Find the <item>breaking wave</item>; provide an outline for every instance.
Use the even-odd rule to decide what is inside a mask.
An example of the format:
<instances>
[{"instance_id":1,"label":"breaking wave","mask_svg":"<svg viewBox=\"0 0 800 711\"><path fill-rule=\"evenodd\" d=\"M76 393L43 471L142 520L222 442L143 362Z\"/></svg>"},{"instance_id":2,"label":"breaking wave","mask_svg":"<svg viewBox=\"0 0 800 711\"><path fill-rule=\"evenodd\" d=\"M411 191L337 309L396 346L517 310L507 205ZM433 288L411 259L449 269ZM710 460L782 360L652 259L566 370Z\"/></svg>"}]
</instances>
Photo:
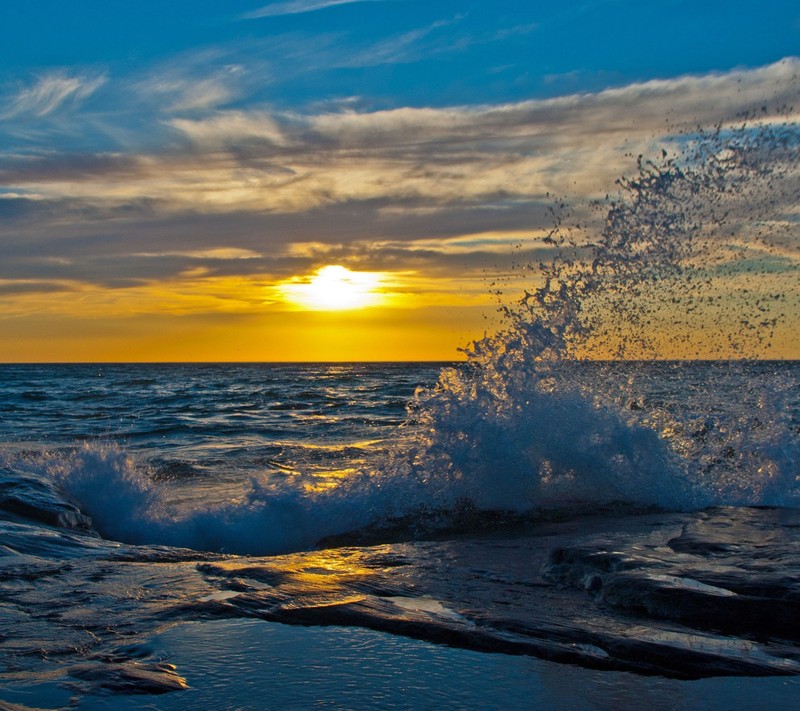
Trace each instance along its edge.
<instances>
[{"instance_id":1,"label":"breaking wave","mask_svg":"<svg viewBox=\"0 0 800 711\"><path fill-rule=\"evenodd\" d=\"M796 244L800 131L791 119L765 115L706 131L700 129L662 142L651 159L639 156L633 176L618 180L618 193L588 206L555 201L553 229L539 240L538 256L519 272L530 281L521 298L501 302L502 328L468 347L464 365L443 370L435 387L417 392L401 431L402 443L387 449L379 469L352 474L336 486L320 490L254 479L240 499L185 511L173 510L147 472L115 447L90 445L47 466L104 536L127 542L154 543L242 553L275 553L309 547L330 536L356 530L428 530L492 512L517 516L555 509L616 502L674 510L694 509L716 504L799 506L797 376L790 366L764 364L798 312ZM646 361L639 368L619 361ZM702 366L684 361L715 360Z\"/></svg>"}]
</instances>

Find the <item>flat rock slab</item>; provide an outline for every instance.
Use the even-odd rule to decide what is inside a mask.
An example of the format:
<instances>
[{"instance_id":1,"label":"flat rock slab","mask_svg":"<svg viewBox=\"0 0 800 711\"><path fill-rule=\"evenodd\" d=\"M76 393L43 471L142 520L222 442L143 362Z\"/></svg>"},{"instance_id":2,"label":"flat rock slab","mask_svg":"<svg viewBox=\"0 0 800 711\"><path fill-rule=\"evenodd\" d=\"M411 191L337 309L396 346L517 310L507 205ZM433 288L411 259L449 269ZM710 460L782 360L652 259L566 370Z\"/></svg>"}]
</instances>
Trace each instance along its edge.
<instances>
[{"instance_id":1,"label":"flat rock slab","mask_svg":"<svg viewBox=\"0 0 800 711\"><path fill-rule=\"evenodd\" d=\"M592 667L691 679L719 675L787 675L800 673L800 525L800 513L776 509L718 509L696 513L601 517L532 526L526 533L353 548L342 548L261 559L235 559L201 562L197 568L211 583L233 593L202 602L207 614L246 615L291 624L314 625L354 625L480 651L528 655Z\"/></svg>"}]
</instances>

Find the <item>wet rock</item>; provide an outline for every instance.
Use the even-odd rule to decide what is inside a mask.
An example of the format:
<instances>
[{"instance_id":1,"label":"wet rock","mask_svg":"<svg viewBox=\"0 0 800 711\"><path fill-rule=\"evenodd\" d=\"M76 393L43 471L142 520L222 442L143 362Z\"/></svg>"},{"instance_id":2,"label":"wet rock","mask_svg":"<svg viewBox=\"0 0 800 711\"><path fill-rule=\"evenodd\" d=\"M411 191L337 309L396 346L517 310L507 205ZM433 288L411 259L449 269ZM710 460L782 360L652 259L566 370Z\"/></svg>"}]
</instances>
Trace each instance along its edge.
<instances>
[{"instance_id":1,"label":"wet rock","mask_svg":"<svg viewBox=\"0 0 800 711\"><path fill-rule=\"evenodd\" d=\"M0 699L0 711L49 711L39 707L35 707L7 702Z\"/></svg>"},{"instance_id":2,"label":"wet rock","mask_svg":"<svg viewBox=\"0 0 800 711\"><path fill-rule=\"evenodd\" d=\"M16 516L29 519L53 526L85 532L92 531L91 519L80 511L74 504L66 499L51 480L31 472L20 472L16 470L3 470L0 474L0 511Z\"/></svg>"},{"instance_id":3,"label":"wet rock","mask_svg":"<svg viewBox=\"0 0 800 711\"><path fill-rule=\"evenodd\" d=\"M121 694L161 694L184 690L189 688L185 679L178 675L174 666L167 663L144 663L130 661L117 663L90 663L75 665L68 670L71 677L90 683L94 687Z\"/></svg>"},{"instance_id":4,"label":"wet rock","mask_svg":"<svg viewBox=\"0 0 800 711\"><path fill-rule=\"evenodd\" d=\"M694 514L656 514L544 524L524 534L317 551L263 559L233 560L198 566L210 582L243 591L203 604L215 606L216 614L239 615L289 624L357 626L477 651L527 655L589 667L689 679L720 675L799 675L800 656L795 633L800 610L791 595L792 584L776 555L796 570L789 541L799 530L770 521L771 513L760 511L749 517L722 509ZM675 550L668 543L699 526L738 530L739 547L728 551L730 557L720 561ZM759 541L772 541L763 551L774 558L759 580ZM776 597L740 593L744 590L774 590ZM783 587L774 587L776 575L783 577Z\"/></svg>"}]
</instances>

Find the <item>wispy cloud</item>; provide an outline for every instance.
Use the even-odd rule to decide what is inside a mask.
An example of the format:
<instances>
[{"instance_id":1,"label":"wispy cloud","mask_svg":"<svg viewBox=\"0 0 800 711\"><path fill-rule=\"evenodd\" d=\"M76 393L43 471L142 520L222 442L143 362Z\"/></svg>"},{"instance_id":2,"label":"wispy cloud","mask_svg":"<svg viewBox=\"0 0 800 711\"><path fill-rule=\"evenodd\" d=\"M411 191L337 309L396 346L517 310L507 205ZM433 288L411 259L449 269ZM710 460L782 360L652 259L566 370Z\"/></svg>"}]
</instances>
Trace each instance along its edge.
<instances>
[{"instance_id":1,"label":"wispy cloud","mask_svg":"<svg viewBox=\"0 0 800 711\"><path fill-rule=\"evenodd\" d=\"M288 143L283 131L269 113L258 111L228 111L217 113L209 117L195 120L183 119L174 119L170 124L201 148L235 147L258 142L280 146Z\"/></svg>"},{"instance_id":2,"label":"wispy cloud","mask_svg":"<svg viewBox=\"0 0 800 711\"><path fill-rule=\"evenodd\" d=\"M224 81L225 77L213 76L194 81L176 78L162 78L154 80L148 83L146 90L162 99L167 98L165 109L170 112L178 112L213 108L227 103L237 96L230 82Z\"/></svg>"},{"instance_id":3,"label":"wispy cloud","mask_svg":"<svg viewBox=\"0 0 800 711\"><path fill-rule=\"evenodd\" d=\"M76 106L89 97L106 82L106 77L102 75L92 77L86 76L70 76L64 73L52 73L40 77L32 86L22 89L0 109L0 119L6 119L25 115L37 117L46 117L66 105Z\"/></svg>"},{"instance_id":4,"label":"wispy cloud","mask_svg":"<svg viewBox=\"0 0 800 711\"><path fill-rule=\"evenodd\" d=\"M324 9L330 7L341 5L368 2L382 2L386 0L288 0L284 2L274 2L265 6L242 15L242 19L256 19L265 17L298 14L306 13Z\"/></svg>"},{"instance_id":5,"label":"wispy cloud","mask_svg":"<svg viewBox=\"0 0 800 711\"><path fill-rule=\"evenodd\" d=\"M396 63L413 62L425 57L429 57L435 54L448 53L462 49L461 41L450 44L443 44L439 42L424 42L427 38L438 30L458 22L463 16L457 16L453 19L436 21L427 26L419 28L379 41L366 49L341 58L336 62L337 66L346 67L363 67Z\"/></svg>"},{"instance_id":6,"label":"wispy cloud","mask_svg":"<svg viewBox=\"0 0 800 711\"><path fill-rule=\"evenodd\" d=\"M800 60L790 60L758 69L645 82L595 93L505 104L361 111L350 108L302 113L267 109L200 110L191 117L157 117L168 139L148 152L0 156L0 184L5 185L7 198L0 200L0 278L79 280L118 284L131 279L178 279L201 266L208 278L228 276L285 278L325 261L366 269L423 270L426 274L469 271L500 262L507 243L550 226L546 193L593 197L614 189L614 180L632 168L631 154L655 152L660 142L681 128L728 119L763 106L797 105Z\"/></svg>"},{"instance_id":7,"label":"wispy cloud","mask_svg":"<svg viewBox=\"0 0 800 711\"><path fill-rule=\"evenodd\" d=\"M427 210L474 204L499 205L505 210L511 203L541 199L547 192L605 193L628 164L624 153L652 151L659 138L684 126L717 121L760 107L770 94L773 105L792 104L796 98L800 60L788 60L760 69L646 82L596 93L497 105L438 108L404 108L367 112L348 110L330 113L306 114L255 109L219 110L188 118L173 118L161 125L172 130L169 148L130 158L109 153L92 160L61 159L58 155L5 162L0 178L14 192L29 190L61 199L113 204L144 204L174 213L192 209L208 213L254 210L298 213L330 205L372 200L402 210Z\"/></svg>"},{"instance_id":8,"label":"wispy cloud","mask_svg":"<svg viewBox=\"0 0 800 711\"><path fill-rule=\"evenodd\" d=\"M130 86L145 107L151 107L160 112L169 113L198 112L211 110L239 99L247 93L251 75L258 65L251 60L246 67L243 57L237 57L236 53L220 46L200 51L188 52L149 69L143 76L133 79Z\"/></svg>"},{"instance_id":9,"label":"wispy cloud","mask_svg":"<svg viewBox=\"0 0 800 711\"><path fill-rule=\"evenodd\" d=\"M496 41L503 41L515 37L526 36L540 29L540 23L527 23L524 24L498 30L491 36L491 40Z\"/></svg>"}]
</instances>

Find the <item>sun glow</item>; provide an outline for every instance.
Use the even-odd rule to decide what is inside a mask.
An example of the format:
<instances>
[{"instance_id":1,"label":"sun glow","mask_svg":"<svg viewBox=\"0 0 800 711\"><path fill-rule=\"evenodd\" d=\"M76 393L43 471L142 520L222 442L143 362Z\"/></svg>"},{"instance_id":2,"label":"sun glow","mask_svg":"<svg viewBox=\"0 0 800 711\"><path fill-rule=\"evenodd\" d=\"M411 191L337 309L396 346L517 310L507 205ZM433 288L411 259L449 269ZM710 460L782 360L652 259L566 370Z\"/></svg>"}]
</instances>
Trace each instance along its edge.
<instances>
[{"instance_id":1,"label":"sun glow","mask_svg":"<svg viewBox=\"0 0 800 711\"><path fill-rule=\"evenodd\" d=\"M281 285L280 290L284 298L291 303L308 310L347 310L364 308L377 305L383 301L383 295L379 290L381 283L381 274L373 272L355 272L339 265L328 265L317 270L310 280L294 281Z\"/></svg>"}]
</instances>

